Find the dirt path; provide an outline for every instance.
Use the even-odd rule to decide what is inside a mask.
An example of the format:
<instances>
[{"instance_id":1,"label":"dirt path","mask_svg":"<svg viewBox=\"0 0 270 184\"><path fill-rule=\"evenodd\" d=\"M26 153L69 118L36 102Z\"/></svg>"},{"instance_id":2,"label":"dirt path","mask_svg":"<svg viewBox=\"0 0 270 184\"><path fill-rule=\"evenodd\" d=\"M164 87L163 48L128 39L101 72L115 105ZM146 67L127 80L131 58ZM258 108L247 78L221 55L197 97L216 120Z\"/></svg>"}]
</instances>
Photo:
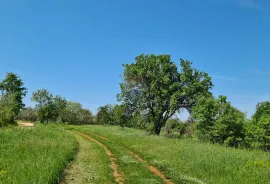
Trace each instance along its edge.
<instances>
[{"instance_id":1,"label":"dirt path","mask_svg":"<svg viewBox=\"0 0 270 184\"><path fill-rule=\"evenodd\" d=\"M19 122L18 125L22 127L34 127L34 123L28 122Z\"/></svg>"},{"instance_id":2,"label":"dirt path","mask_svg":"<svg viewBox=\"0 0 270 184\"><path fill-rule=\"evenodd\" d=\"M111 162L111 166L113 170L113 175L115 179L116 182L120 184L124 184L124 180L125 181L123 173L120 173L118 170L118 166L116 162L116 159L109 149L103 144L90 136L86 134L82 133L78 131L74 131L77 133L83 136L88 138L90 140L96 143L102 147L105 151Z\"/></svg>"},{"instance_id":3,"label":"dirt path","mask_svg":"<svg viewBox=\"0 0 270 184\"><path fill-rule=\"evenodd\" d=\"M73 133L79 145L75 158L68 166L64 171L63 178L60 184L90 184L88 183L94 184L98 183L107 184L111 184L115 180L112 174L112 170L109 166L110 162L107 155L104 151L99 145L85 137L76 133Z\"/></svg>"},{"instance_id":4,"label":"dirt path","mask_svg":"<svg viewBox=\"0 0 270 184\"><path fill-rule=\"evenodd\" d=\"M149 164L144 160L137 154L133 153L135 152L130 151L131 154L136 157L136 158L139 162L143 162L148 164L148 167L151 172L158 176L167 184L174 184L173 182L166 178L164 174L160 172L157 168Z\"/></svg>"},{"instance_id":5,"label":"dirt path","mask_svg":"<svg viewBox=\"0 0 270 184\"><path fill-rule=\"evenodd\" d=\"M105 159L108 159L108 164L110 163L111 167L113 170L113 176L111 173L111 168L107 174L107 177L110 176L113 178L109 181L114 181L119 184L130 183L128 182L135 183L155 183L160 182L158 183L175 184L171 180L162 173L158 168L154 166L137 154L135 153L125 146L118 144L104 136L103 136L87 131L88 134L77 131L73 131L78 136L87 138L91 142L95 144L99 149L103 149L106 151L102 153L105 155ZM205 183L196 178L191 177L178 173L182 175L183 181L190 183L206 184ZM91 154L94 150L90 150L87 154ZM96 167L96 170L100 170L100 169ZM123 171L126 175L124 177ZM99 181L95 183L100 183ZM100 182L105 183L106 182Z\"/></svg>"},{"instance_id":6,"label":"dirt path","mask_svg":"<svg viewBox=\"0 0 270 184\"><path fill-rule=\"evenodd\" d=\"M157 176L161 178L166 184L175 184L167 178L166 177L163 173L162 173L155 167L151 165L146 161L141 158L138 154L136 154L130 150L128 150L130 153L132 155L140 162L146 163L148 165L148 169ZM114 142L112 141L106 137L102 136L92 133L90 134L97 136L106 141L107 141Z\"/></svg>"}]
</instances>

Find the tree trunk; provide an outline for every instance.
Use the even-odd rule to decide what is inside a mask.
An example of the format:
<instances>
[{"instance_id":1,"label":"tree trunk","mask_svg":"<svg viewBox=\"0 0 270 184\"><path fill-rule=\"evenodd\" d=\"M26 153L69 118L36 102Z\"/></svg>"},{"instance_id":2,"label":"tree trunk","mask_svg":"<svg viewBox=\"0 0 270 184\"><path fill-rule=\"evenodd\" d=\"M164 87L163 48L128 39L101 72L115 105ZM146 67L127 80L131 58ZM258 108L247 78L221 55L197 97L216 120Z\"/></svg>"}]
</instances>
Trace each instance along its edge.
<instances>
[{"instance_id":1,"label":"tree trunk","mask_svg":"<svg viewBox=\"0 0 270 184\"><path fill-rule=\"evenodd\" d=\"M155 123L154 128L155 134L158 135L160 134L161 129L161 125L159 123Z\"/></svg>"}]
</instances>

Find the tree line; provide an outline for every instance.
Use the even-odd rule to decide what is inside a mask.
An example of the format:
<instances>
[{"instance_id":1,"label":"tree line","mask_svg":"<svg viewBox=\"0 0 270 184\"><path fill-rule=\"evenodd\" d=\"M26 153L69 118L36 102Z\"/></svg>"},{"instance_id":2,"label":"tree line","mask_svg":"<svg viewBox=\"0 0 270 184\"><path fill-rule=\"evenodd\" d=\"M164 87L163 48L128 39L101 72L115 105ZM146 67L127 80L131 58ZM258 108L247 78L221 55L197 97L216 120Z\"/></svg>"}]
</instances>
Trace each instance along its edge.
<instances>
[{"instance_id":1,"label":"tree line","mask_svg":"<svg viewBox=\"0 0 270 184\"><path fill-rule=\"evenodd\" d=\"M54 96L52 93L45 89L40 89L34 92L31 99L36 104L34 108L26 108L22 101L25 96L27 91L21 79L16 74L8 73L6 77L0 84L1 95L0 102L0 126L4 126L10 123L14 123L15 118L35 121L37 120L46 125L49 121L56 122L66 122L74 124L99 124L118 125L122 127L128 127L144 129L157 135L164 129L169 135L176 131L182 136L188 135L202 141L207 141L232 147L243 147L270 150L270 101L258 103L255 114L249 119L245 116L247 115L231 105L226 96L214 97L211 91L214 86L208 73L204 72L192 67L192 62L186 60L180 59L180 66L176 65L171 59L170 55L153 55L141 54L135 58L135 62L130 64L124 64L123 80L120 84L121 92L117 95L118 105L105 105L100 107L95 117L90 110L84 109L80 103L67 100L59 95ZM175 114L181 113L185 108L190 114L188 121L183 122L173 118Z\"/></svg>"},{"instance_id":2,"label":"tree line","mask_svg":"<svg viewBox=\"0 0 270 184\"><path fill-rule=\"evenodd\" d=\"M5 79L0 82L0 93L1 91L0 100L0 127L6 126L10 124L16 124L15 120L35 121L39 121L43 124L47 124L49 121L54 122L67 122L71 124L90 124L94 123L94 116L90 110L83 108L81 104L77 102L72 101L68 101L64 98L59 95L54 96L52 93L45 89L40 89L33 92L31 99L35 104L35 107L25 107L25 104L23 102L23 98L26 96L27 90L21 78L17 75L13 73L7 73Z\"/></svg>"}]
</instances>

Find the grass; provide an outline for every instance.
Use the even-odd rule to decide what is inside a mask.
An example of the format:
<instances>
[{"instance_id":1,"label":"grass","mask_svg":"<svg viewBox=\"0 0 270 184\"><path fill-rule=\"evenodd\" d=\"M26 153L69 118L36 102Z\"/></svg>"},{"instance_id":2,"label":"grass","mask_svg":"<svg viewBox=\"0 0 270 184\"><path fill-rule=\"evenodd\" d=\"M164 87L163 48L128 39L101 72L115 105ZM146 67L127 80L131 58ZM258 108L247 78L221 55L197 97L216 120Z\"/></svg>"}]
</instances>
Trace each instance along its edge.
<instances>
[{"instance_id":1,"label":"grass","mask_svg":"<svg viewBox=\"0 0 270 184\"><path fill-rule=\"evenodd\" d=\"M116 158L116 162L118 166L119 172L123 173L126 183L131 184L145 183L150 184L158 184L163 183L162 179L156 176L152 173L149 170L145 164L143 163L138 162L136 158L130 154L130 151L124 147L114 142L110 142L102 139L97 136L89 134L91 135L91 136L100 142L101 142L113 153Z\"/></svg>"},{"instance_id":2,"label":"grass","mask_svg":"<svg viewBox=\"0 0 270 184\"><path fill-rule=\"evenodd\" d=\"M97 183L108 184L113 183L114 179L111 173L110 162L105 152L100 146L95 143L90 141L86 138L74 133L74 137L75 136L79 144L79 149L75 159L66 169L65 174L64 181L61 182L61 184L82 184L91 183L95 184Z\"/></svg>"},{"instance_id":3,"label":"grass","mask_svg":"<svg viewBox=\"0 0 270 184\"><path fill-rule=\"evenodd\" d=\"M70 160L72 159L77 148L77 144L76 140L71 133L67 131L61 126L51 124L45 125L36 124L35 128L19 127L15 127L0 129L0 183L6 183L4 184L15 183L21 184L28 183L42 184L47 183L58 183L61 178L62 172Z\"/></svg>"},{"instance_id":4,"label":"grass","mask_svg":"<svg viewBox=\"0 0 270 184\"><path fill-rule=\"evenodd\" d=\"M138 163L129 155L127 150L131 150L139 155L144 159L161 170L175 183L199 183L199 181L207 183L232 184L265 184L270 182L270 154L262 151L256 151L227 148L222 146L196 142L189 139L172 139L161 136L149 136L143 131L133 129L108 126L71 126L69 127L91 135L93 133L106 137L115 142L109 142L101 139L96 136L94 138L105 144L116 156L118 160L120 170L124 173L128 183L162 183L159 179L149 173L145 174L147 172L142 165ZM145 178L147 181L141 181Z\"/></svg>"}]
</instances>

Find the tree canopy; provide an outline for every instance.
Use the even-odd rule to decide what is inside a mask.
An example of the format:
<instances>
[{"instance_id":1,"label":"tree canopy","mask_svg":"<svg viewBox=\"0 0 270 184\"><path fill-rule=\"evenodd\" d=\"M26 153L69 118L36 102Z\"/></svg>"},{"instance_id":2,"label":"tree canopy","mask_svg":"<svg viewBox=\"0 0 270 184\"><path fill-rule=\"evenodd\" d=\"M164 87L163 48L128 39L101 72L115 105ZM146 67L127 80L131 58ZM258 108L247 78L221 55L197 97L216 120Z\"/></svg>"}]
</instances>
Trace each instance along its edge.
<instances>
[{"instance_id":1,"label":"tree canopy","mask_svg":"<svg viewBox=\"0 0 270 184\"><path fill-rule=\"evenodd\" d=\"M34 102L36 102L36 108L38 113L38 117L41 123L48 123L49 119L50 120L56 121L57 118L65 108L66 106L66 100L58 95L54 97L52 94L52 93L45 89L40 89L34 92L33 92L31 100Z\"/></svg>"},{"instance_id":2,"label":"tree canopy","mask_svg":"<svg viewBox=\"0 0 270 184\"><path fill-rule=\"evenodd\" d=\"M8 74L7 72L5 79L1 82L0 83L0 89L2 96L5 95L11 95L14 97L14 101L16 102L14 109L15 114L18 114L19 112L25 105L23 102L23 98L25 97L27 92L27 88L24 87L24 84L22 80L19 76L13 73L9 72Z\"/></svg>"},{"instance_id":3,"label":"tree canopy","mask_svg":"<svg viewBox=\"0 0 270 184\"><path fill-rule=\"evenodd\" d=\"M166 122L170 118L179 110L183 107L189 111L196 105L197 98L202 95L207 96L212 95L209 91L212 87L211 77L209 77L207 73L199 71L199 70L192 68L192 62L181 59L180 60L181 69L179 73L177 66L171 59L170 55L146 55L142 54L135 58L136 63L127 64L123 65L124 69L123 82L120 84L121 92L118 96L118 100L124 103L129 108L131 112L139 111L148 115L148 120L154 124L154 130L157 135L160 133L161 128Z\"/></svg>"},{"instance_id":4,"label":"tree canopy","mask_svg":"<svg viewBox=\"0 0 270 184\"><path fill-rule=\"evenodd\" d=\"M261 102L257 104L255 113L253 114L252 118L256 121L258 121L261 117L266 116L270 116L270 102L268 101L264 101L266 102Z\"/></svg>"},{"instance_id":5,"label":"tree canopy","mask_svg":"<svg viewBox=\"0 0 270 184\"><path fill-rule=\"evenodd\" d=\"M229 145L227 146L232 146L236 147L241 144L244 140L245 135L244 132L245 114L240 111L234 107L227 101L227 97L223 96L219 96L216 100L214 97L201 97L198 101L198 103L193 109L192 115L194 119L195 117L196 127L199 139L205 140L209 140L215 143L219 143Z\"/></svg>"}]
</instances>

